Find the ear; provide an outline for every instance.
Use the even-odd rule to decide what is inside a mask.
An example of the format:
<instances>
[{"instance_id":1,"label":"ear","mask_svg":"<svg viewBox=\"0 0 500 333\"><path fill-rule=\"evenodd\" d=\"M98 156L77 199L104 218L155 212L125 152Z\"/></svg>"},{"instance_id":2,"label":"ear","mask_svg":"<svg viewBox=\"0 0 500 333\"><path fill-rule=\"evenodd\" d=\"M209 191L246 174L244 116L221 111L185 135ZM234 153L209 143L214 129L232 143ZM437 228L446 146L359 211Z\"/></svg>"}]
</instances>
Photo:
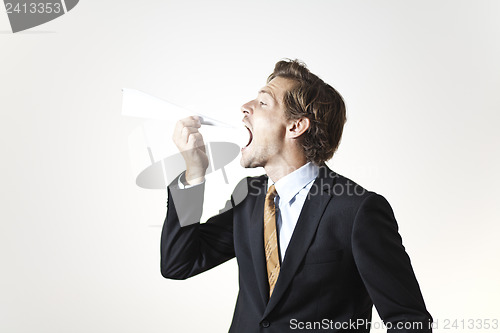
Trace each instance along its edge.
<instances>
[{"instance_id":1,"label":"ear","mask_svg":"<svg viewBox=\"0 0 500 333\"><path fill-rule=\"evenodd\" d=\"M292 120L290 121L287 127L287 132L286 134L288 138L295 139L299 137L308 130L310 126L310 122L309 118L305 117L303 117L298 119Z\"/></svg>"}]
</instances>

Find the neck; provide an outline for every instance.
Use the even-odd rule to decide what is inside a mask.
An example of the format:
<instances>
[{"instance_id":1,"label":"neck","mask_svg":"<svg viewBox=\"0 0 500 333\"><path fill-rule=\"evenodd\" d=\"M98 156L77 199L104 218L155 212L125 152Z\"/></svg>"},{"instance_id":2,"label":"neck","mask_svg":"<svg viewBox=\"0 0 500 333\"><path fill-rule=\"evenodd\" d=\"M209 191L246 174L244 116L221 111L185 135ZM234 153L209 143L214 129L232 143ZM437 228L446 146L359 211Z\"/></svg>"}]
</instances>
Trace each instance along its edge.
<instances>
[{"instance_id":1,"label":"neck","mask_svg":"<svg viewBox=\"0 0 500 333\"><path fill-rule=\"evenodd\" d=\"M264 166L265 171L269 178L276 182L282 178L303 166L307 163L307 159L301 154L297 156L282 157L277 161L272 162L274 163L269 163Z\"/></svg>"}]
</instances>

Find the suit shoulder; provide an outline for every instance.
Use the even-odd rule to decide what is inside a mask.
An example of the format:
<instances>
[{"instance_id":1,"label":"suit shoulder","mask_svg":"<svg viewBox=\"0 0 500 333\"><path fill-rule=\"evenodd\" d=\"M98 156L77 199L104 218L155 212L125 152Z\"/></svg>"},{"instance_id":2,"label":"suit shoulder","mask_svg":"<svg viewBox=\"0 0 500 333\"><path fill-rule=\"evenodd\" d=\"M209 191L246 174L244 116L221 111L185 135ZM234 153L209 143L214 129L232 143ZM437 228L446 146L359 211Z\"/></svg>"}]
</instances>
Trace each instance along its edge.
<instances>
[{"instance_id":1,"label":"suit shoulder","mask_svg":"<svg viewBox=\"0 0 500 333\"><path fill-rule=\"evenodd\" d=\"M334 184L334 191L333 195L335 195L340 203L352 208L356 211L361 207L369 207L373 205L390 207L389 203L384 196L373 191L368 190L354 181L340 174L336 174L336 180L334 183L337 187L336 189Z\"/></svg>"},{"instance_id":2,"label":"suit shoulder","mask_svg":"<svg viewBox=\"0 0 500 333\"><path fill-rule=\"evenodd\" d=\"M334 182L332 188L333 192L332 194L340 198L354 202L360 203L364 200L375 192L368 190L356 182L349 178L337 173L333 173Z\"/></svg>"}]
</instances>

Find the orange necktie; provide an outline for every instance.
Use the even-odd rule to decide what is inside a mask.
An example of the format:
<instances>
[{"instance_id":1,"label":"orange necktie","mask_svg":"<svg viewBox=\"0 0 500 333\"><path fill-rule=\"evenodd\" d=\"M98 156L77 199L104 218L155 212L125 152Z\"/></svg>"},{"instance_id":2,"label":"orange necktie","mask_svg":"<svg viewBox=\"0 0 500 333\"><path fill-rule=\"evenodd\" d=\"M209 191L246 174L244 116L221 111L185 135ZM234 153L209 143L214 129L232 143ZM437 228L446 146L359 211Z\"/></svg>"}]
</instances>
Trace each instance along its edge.
<instances>
[{"instance_id":1,"label":"orange necktie","mask_svg":"<svg viewBox=\"0 0 500 333\"><path fill-rule=\"evenodd\" d=\"M276 190L274 185L271 185L266 196L264 210L264 238L266 261L267 271L270 290L269 296L271 297L273 291L280 271L280 266L277 240L276 219L276 210L274 200L277 194Z\"/></svg>"}]
</instances>

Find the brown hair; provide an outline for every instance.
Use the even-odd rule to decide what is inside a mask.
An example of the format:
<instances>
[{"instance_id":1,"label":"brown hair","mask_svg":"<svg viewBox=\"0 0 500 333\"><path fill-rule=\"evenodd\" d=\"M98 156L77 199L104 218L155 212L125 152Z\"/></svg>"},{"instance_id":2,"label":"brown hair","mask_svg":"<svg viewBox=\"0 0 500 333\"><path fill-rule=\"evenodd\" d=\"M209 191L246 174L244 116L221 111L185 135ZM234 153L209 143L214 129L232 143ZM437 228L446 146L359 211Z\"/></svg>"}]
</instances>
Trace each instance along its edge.
<instances>
[{"instance_id":1,"label":"brown hair","mask_svg":"<svg viewBox=\"0 0 500 333\"><path fill-rule=\"evenodd\" d=\"M285 93L284 97L285 115L288 120L295 120L304 117L310 118L310 128L300 137L300 142L304 151L307 160L320 165L332 157L339 145L346 120L346 109L342 96L332 87L317 76L309 71L304 63L298 60L285 59L276 63L273 73L267 79L268 83L276 77L281 77L290 79L296 82L293 88Z\"/></svg>"}]
</instances>

